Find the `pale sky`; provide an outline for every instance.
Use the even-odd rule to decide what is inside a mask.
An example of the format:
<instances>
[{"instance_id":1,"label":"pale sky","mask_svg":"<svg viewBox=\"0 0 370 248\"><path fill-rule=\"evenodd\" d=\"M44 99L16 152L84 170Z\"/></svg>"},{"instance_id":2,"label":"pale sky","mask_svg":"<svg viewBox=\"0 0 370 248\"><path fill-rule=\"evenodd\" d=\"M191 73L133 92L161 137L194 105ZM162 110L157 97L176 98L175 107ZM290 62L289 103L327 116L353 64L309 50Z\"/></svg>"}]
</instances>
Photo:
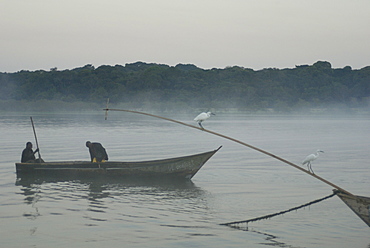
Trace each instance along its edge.
<instances>
[{"instance_id":1,"label":"pale sky","mask_svg":"<svg viewBox=\"0 0 370 248\"><path fill-rule=\"evenodd\" d=\"M71 69L89 64L96 66L133 63L138 61L165 64L172 66L180 63L193 64L203 69L222 68L229 66L239 66L257 70L265 68L293 68L297 65L312 64L319 60L330 62L334 68L342 68L348 65L357 70L370 65L370 0L195 0L58 0L0 0L0 72L14 72L22 70L49 70L56 67L60 70Z\"/></svg>"}]
</instances>

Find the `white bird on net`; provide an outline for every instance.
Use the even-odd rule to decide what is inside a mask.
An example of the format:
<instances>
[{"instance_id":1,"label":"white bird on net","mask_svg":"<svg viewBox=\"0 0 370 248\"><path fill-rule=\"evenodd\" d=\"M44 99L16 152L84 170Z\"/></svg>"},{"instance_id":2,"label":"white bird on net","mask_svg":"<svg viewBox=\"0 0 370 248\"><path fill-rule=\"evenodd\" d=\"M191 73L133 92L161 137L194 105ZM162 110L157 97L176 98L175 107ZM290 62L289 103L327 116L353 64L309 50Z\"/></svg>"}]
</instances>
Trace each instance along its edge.
<instances>
[{"instance_id":1,"label":"white bird on net","mask_svg":"<svg viewBox=\"0 0 370 248\"><path fill-rule=\"evenodd\" d=\"M316 153L308 155L304 160L303 159L302 165L308 164L307 165L308 170L312 172L314 174L315 174L313 170L312 171L312 167L311 162L315 160L319 157L319 152L323 153L325 152L321 150L317 150Z\"/></svg>"},{"instance_id":2,"label":"white bird on net","mask_svg":"<svg viewBox=\"0 0 370 248\"><path fill-rule=\"evenodd\" d=\"M199 115L194 118L194 122L195 120L203 130L204 129L201 123L207 119L212 115L216 115L215 114L209 111L207 112L203 112L199 114Z\"/></svg>"}]
</instances>

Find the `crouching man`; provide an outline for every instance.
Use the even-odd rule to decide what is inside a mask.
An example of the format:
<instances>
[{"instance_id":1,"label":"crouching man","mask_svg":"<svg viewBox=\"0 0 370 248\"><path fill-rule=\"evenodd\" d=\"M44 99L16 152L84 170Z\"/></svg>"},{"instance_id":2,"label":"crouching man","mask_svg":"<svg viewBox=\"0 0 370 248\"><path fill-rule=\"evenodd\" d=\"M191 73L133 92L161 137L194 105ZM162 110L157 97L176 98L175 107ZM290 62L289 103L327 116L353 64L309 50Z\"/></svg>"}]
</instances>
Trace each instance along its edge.
<instances>
[{"instance_id":1,"label":"crouching man","mask_svg":"<svg viewBox=\"0 0 370 248\"><path fill-rule=\"evenodd\" d=\"M91 162L104 162L108 160L108 156L106 151L104 147L99 143L93 142L95 143L92 143L89 141L86 142L86 146L87 148L88 146L91 159Z\"/></svg>"}]
</instances>

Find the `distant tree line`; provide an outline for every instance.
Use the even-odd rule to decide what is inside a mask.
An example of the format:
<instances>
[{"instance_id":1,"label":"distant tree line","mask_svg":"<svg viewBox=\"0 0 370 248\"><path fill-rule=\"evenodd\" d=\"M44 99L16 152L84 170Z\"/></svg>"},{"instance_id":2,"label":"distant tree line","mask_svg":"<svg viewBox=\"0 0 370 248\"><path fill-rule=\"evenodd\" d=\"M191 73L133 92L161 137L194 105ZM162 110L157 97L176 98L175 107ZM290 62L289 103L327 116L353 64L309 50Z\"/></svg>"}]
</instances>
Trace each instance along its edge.
<instances>
[{"instance_id":1,"label":"distant tree line","mask_svg":"<svg viewBox=\"0 0 370 248\"><path fill-rule=\"evenodd\" d=\"M236 108L240 110L249 110L272 109L276 111L288 111L299 108L319 108L325 106L335 105L347 108L360 108L369 107L370 97L370 66L354 71L350 66L338 69L333 68L329 62L319 61L311 65L302 65L289 69L268 68L260 70L256 70L235 66L222 69L202 69L190 64L179 64L175 66L137 62L131 64L111 66L104 65L97 68L91 65L73 69L60 71L56 68L35 71L21 71L14 73L0 73L0 102L18 101L22 102L49 101L56 101L69 103L78 102L104 103L108 97L111 102L125 104L136 108L153 107L163 110L171 108Z\"/></svg>"}]
</instances>

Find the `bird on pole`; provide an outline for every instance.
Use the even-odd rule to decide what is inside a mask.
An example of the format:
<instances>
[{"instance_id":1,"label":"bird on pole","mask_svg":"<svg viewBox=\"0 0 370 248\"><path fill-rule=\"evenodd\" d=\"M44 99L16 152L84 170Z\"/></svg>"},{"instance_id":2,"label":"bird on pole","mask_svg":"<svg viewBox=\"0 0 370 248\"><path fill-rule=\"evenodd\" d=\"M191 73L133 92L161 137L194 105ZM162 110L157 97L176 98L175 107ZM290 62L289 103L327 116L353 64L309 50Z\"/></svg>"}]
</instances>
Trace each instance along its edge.
<instances>
[{"instance_id":1,"label":"bird on pole","mask_svg":"<svg viewBox=\"0 0 370 248\"><path fill-rule=\"evenodd\" d=\"M205 112L203 112L199 114L199 115L194 118L194 122L195 120L203 130L205 128L202 126L202 122L209 118L210 118L211 115L215 115L215 114L209 111Z\"/></svg>"},{"instance_id":2,"label":"bird on pole","mask_svg":"<svg viewBox=\"0 0 370 248\"><path fill-rule=\"evenodd\" d=\"M311 162L317 159L318 158L320 153L324 153L325 152L321 150L317 150L316 153L308 155L303 161L302 164L303 165L307 164L308 171L310 171L314 174L315 174L312 168Z\"/></svg>"}]
</instances>

